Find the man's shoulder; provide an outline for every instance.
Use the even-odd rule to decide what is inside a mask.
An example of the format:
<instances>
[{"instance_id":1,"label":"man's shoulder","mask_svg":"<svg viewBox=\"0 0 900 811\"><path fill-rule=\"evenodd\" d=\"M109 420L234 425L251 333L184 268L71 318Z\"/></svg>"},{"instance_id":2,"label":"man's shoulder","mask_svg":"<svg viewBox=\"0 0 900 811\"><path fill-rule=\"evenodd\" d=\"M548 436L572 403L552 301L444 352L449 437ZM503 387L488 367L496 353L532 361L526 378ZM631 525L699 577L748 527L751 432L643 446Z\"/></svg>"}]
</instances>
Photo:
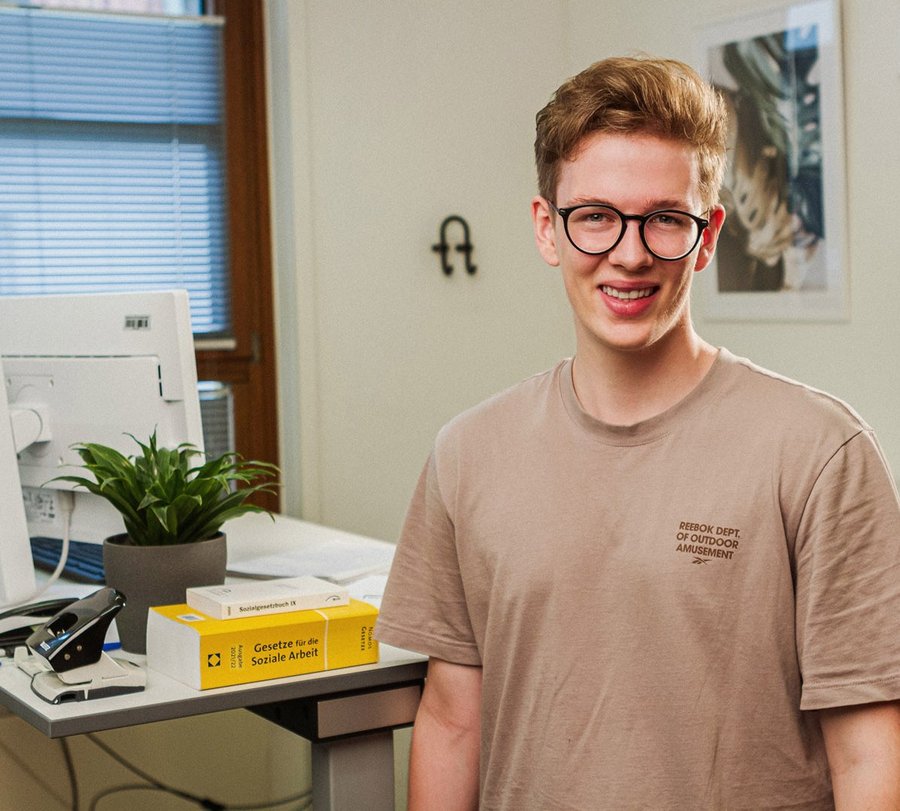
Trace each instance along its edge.
<instances>
[{"instance_id":1,"label":"man's shoulder","mask_svg":"<svg viewBox=\"0 0 900 811\"><path fill-rule=\"evenodd\" d=\"M814 386L766 368L745 358L734 356L724 350L723 362L731 368L733 392L738 402L735 406L749 415L756 415L776 426L781 425L794 429L805 428L812 431L830 430L847 436L871 429L853 407L840 398Z\"/></svg>"},{"instance_id":2,"label":"man's shoulder","mask_svg":"<svg viewBox=\"0 0 900 811\"><path fill-rule=\"evenodd\" d=\"M520 435L531 422L542 418L559 399L559 377L569 366L571 359L564 359L551 368L528 377L462 412L443 426L438 436L438 446L444 446L461 442L481 442L509 431L514 431Z\"/></svg>"}]
</instances>

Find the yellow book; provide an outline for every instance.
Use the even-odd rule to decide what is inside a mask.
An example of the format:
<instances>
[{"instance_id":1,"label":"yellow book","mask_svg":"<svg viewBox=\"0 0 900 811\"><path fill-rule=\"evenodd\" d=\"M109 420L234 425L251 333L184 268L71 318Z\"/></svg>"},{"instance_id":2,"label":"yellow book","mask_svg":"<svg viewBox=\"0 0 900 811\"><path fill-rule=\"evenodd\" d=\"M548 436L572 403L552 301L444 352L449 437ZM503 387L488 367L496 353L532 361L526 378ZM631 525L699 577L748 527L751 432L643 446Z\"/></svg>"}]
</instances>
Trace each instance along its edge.
<instances>
[{"instance_id":1,"label":"yellow book","mask_svg":"<svg viewBox=\"0 0 900 811\"><path fill-rule=\"evenodd\" d=\"M196 689L213 688L378 662L378 644L373 635L378 609L367 603L352 599L348 605L318 609L222 620L210 618L185 604L155 607L149 610L147 634L147 663L149 668L165 674Z\"/></svg>"}]
</instances>

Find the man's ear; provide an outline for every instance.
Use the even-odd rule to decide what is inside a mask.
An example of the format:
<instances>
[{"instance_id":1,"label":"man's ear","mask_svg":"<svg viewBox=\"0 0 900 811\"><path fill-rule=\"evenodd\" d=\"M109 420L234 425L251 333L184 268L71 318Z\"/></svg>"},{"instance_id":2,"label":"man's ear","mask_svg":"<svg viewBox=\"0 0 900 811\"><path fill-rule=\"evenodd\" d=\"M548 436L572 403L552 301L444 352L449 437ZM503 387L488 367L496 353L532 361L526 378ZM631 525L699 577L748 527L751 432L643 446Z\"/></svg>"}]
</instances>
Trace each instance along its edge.
<instances>
[{"instance_id":1,"label":"man's ear","mask_svg":"<svg viewBox=\"0 0 900 811\"><path fill-rule=\"evenodd\" d=\"M557 235L555 225L555 215L547 200L537 195L531 202L531 210L536 244L539 252L545 262L554 267L559 266L560 262L557 247Z\"/></svg>"},{"instance_id":2,"label":"man's ear","mask_svg":"<svg viewBox=\"0 0 900 811\"><path fill-rule=\"evenodd\" d=\"M698 258L694 268L695 271L700 271L706 268L712 260L719 235L723 226L726 214L725 209L720 205L716 205L710 210L708 227L704 231L701 238L701 245L698 254Z\"/></svg>"}]
</instances>

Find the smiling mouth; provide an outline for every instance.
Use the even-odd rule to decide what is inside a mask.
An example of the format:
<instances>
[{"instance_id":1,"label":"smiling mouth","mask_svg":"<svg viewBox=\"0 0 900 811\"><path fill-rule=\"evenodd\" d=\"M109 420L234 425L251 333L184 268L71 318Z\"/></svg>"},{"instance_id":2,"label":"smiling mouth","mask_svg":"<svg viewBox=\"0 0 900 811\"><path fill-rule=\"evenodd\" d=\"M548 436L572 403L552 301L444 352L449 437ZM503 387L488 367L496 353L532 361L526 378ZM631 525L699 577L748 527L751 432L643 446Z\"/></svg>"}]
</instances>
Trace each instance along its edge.
<instances>
[{"instance_id":1,"label":"smiling mouth","mask_svg":"<svg viewBox=\"0 0 900 811\"><path fill-rule=\"evenodd\" d=\"M653 295L659 288L655 286L646 288L630 290L622 290L606 285L601 285L600 288L603 293L617 299L626 301L644 298Z\"/></svg>"}]
</instances>

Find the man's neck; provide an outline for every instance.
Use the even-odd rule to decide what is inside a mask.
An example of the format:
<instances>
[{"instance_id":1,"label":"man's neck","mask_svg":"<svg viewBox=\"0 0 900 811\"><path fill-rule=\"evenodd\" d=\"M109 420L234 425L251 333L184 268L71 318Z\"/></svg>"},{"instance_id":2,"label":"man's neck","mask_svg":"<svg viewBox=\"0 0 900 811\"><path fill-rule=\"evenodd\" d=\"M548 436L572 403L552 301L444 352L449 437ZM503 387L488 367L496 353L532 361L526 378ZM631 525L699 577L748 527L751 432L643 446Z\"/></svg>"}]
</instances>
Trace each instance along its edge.
<instances>
[{"instance_id":1,"label":"man's neck","mask_svg":"<svg viewBox=\"0 0 900 811\"><path fill-rule=\"evenodd\" d=\"M632 425L658 415L683 399L700 383L714 362L718 351L699 337L689 326L687 332L642 351L622 352L595 346L579 346L574 363L573 378L576 393L583 408L593 417L612 425Z\"/></svg>"}]
</instances>

